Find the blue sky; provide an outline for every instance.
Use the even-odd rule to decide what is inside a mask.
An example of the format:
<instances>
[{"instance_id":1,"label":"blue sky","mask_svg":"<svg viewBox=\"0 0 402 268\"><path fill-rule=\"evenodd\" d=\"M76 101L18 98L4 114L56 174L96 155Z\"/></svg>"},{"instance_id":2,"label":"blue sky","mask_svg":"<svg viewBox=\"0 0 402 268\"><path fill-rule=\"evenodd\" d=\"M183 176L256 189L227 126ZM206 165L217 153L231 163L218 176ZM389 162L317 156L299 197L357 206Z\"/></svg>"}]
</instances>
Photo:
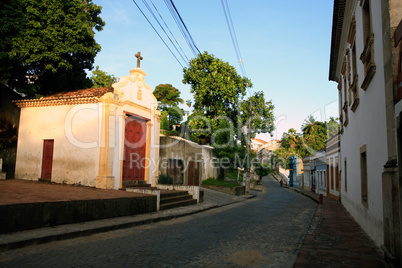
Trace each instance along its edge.
<instances>
[{"instance_id":1,"label":"blue sky","mask_svg":"<svg viewBox=\"0 0 402 268\"><path fill-rule=\"evenodd\" d=\"M279 139L291 127L299 131L304 120L311 114L318 120L325 121L331 116L338 117L337 87L335 83L328 80L333 1L311 0L302 1L298 0L281 1L273 0L228 0L231 15L246 72L253 84L251 91L263 91L267 100L272 99L275 106L276 125L277 129L273 132L273 138ZM175 59L143 16L132 0L109 1L105 0L94 0L94 3L103 7L101 17L107 23L103 31L96 33L95 39L102 47L101 52L96 56L95 63L103 70L118 77L129 75L129 70L136 68L136 59L134 55L139 50L144 58L140 68L147 73L145 81L153 90L157 85L168 83L179 89L182 93L181 97L185 100L193 98L189 86L182 83L183 74L182 67ZM206 51L231 64L241 73L226 21L221 2L217 0L173 0L200 51ZM173 20L163 0L152 0L188 57L194 57ZM162 35L163 33L151 15L146 11L147 16ZM272 138L267 134L260 134L259 138L268 141ZM136 0L145 13L145 8L141 0Z\"/></svg>"}]
</instances>

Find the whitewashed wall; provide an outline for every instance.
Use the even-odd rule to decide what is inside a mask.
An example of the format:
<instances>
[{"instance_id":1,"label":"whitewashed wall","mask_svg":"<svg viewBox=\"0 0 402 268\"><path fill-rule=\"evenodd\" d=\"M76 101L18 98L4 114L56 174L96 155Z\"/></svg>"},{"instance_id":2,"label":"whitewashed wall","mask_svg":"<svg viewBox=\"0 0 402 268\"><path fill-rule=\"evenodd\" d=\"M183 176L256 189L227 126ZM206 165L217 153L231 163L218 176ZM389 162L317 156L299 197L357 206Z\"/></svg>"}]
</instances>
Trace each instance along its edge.
<instances>
[{"instance_id":1,"label":"whitewashed wall","mask_svg":"<svg viewBox=\"0 0 402 268\"><path fill-rule=\"evenodd\" d=\"M351 111L349 106L349 124L344 128L344 132L341 136L341 156L340 160L341 176L341 190L342 202L345 207L376 243L380 245L383 241L382 178L383 165L387 162L387 155L384 83L384 74L381 67L384 66L383 57L381 19L381 1L371 1L372 7L372 23L374 35L374 54L377 70L369 86L366 91L360 88L362 82L365 76L363 63L359 59L364 47L362 20L362 11L358 1L354 1L354 6L350 7L355 10L356 26L356 42L357 68L359 79L358 87L360 102L355 112ZM367 209L362 203L361 196L360 157L360 149L362 145L367 145L368 203ZM346 47L346 39L348 32L352 14L347 13L344 20L341 47L340 55L344 55ZM344 164L345 156L347 159L347 191L345 191L345 168ZM338 67L343 63L338 61Z\"/></svg>"},{"instance_id":2,"label":"whitewashed wall","mask_svg":"<svg viewBox=\"0 0 402 268\"><path fill-rule=\"evenodd\" d=\"M76 183L89 186L95 186L96 178L98 173L99 161L99 146L98 142L99 138L99 108L98 104L86 104L77 106L69 105L45 107L37 107L21 108L15 179L37 180L41 176L41 172L43 151L43 140L48 139L54 139L54 144L52 174L52 181L59 183L67 183L72 184Z\"/></svg>"}]
</instances>

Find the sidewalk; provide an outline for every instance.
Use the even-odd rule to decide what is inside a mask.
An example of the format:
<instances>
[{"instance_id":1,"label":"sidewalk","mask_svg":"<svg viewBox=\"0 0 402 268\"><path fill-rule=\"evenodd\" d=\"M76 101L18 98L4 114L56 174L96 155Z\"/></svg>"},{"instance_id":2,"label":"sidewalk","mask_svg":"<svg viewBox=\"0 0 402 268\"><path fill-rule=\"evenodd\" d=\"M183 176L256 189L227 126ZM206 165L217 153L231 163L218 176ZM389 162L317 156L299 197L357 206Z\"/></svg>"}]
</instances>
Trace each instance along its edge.
<instances>
[{"instance_id":1,"label":"sidewalk","mask_svg":"<svg viewBox=\"0 0 402 268\"><path fill-rule=\"evenodd\" d=\"M3 251L38 244L48 243L54 241L68 239L100 233L115 230L168 220L185 216L243 201L256 196L253 194L246 196L235 196L203 188L204 192L204 202L199 204L186 207L180 207L168 210L131 216L105 219L80 223L61 225L5 234L0 234L0 251Z\"/></svg>"},{"instance_id":2,"label":"sidewalk","mask_svg":"<svg viewBox=\"0 0 402 268\"><path fill-rule=\"evenodd\" d=\"M346 210L340 202L327 197L323 197L323 204L319 205L298 254L294 267L388 267L384 259L383 253L379 247L372 241L360 226ZM319 196L312 192L294 188L290 188L300 193L309 197L319 204Z\"/></svg>"}]
</instances>

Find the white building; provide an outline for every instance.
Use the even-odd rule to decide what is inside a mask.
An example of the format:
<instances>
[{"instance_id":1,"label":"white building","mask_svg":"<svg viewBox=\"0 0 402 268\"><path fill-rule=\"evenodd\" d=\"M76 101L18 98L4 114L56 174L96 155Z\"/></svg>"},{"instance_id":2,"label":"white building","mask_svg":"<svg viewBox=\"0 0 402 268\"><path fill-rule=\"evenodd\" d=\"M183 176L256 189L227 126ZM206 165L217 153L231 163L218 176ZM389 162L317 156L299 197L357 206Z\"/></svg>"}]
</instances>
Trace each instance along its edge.
<instances>
[{"instance_id":1,"label":"white building","mask_svg":"<svg viewBox=\"0 0 402 268\"><path fill-rule=\"evenodd\" d=\"M327 196L328 196L334 199L339 200L340 194L339 195L340 190L339 169L340 148L339 145L340 144L339 139L339 133L331 138L326 142L326 151L327 173Z\"/></svg>"},{"instance_id":2,"label":"white building","mask_svg":"<svg viewBox=\"0 0 402 268\"><path fill-rule=\"evenodd\" d=\"M394 213L399 210L399 200L398 187L392 181L397 177L397 157L395 111L396 96L397 56L396 49L394 45L394 32L402 17L402 0L334 0L334 6L330 65L329 79L338 83L341 128L340 135L340 143L341 149L339 163L341 178L340 194L343 205L376 243L383 246L387 256L400 258L401 253L399 216Z\"/></svg>"},{"instance_id":3,"label":"white building","mask_svg":"<svg viewBox=\"0 0 402 268\"><path fill-rule=\"evenodd\" d=\"M155 185L158 175L160 111L157 110L157 101L144 79L146 73L139 68L130 71L130 75L121 77L119 82L113 85L113 89L103 88L80 90L56 95L39 99L21 100L16 102L21 109L15 177L19 179L52 181L57 183L78 184L110 189L117 189L141 182Z\"/></svg>"},{"instance_id":4,"label":"white building","mask_svg":"<svg viewBox=\"0 0 402 268\"><path fill-rule=\"evenodd\" d=\"M257 153L263 145L267 143L266 141L259 139L252 139L251 142L250 148Z\"/></svg>"}]
</instances>

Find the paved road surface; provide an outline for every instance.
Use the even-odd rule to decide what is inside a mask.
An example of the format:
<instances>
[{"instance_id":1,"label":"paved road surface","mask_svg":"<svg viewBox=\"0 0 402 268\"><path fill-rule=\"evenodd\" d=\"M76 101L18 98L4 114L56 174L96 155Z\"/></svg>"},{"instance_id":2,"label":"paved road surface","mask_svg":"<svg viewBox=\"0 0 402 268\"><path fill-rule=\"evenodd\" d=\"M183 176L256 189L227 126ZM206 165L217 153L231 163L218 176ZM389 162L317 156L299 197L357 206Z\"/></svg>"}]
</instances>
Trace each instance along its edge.
<instances>
[{"instance_id":1,"label":"paved road surface","mask_svg":"<svg viewBox=\"0 0 402 268\"><path fill-rule=\"evenodd\" d=\"M51 243L0 253L0 267L243 267L247 266L260 267L293 267L300 246L317 206L312 200L291 190L279 187L279 184L270 177L263 182L265 187L264 191L255 198L242 202L198 214L164 222L157 223L85 237Z\"/></svg>"}]
</instances>

